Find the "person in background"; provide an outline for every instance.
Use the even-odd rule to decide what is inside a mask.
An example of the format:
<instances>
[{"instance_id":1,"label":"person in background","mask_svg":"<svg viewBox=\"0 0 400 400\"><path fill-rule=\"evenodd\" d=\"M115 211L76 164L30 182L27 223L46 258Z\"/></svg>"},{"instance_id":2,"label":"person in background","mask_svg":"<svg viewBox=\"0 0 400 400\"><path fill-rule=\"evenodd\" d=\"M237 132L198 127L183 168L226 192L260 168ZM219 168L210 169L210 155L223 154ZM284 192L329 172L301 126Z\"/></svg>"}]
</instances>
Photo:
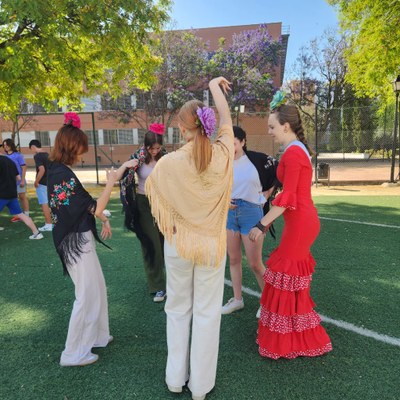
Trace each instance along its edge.
<instances>
[{"instance_id":1,"label":"person in background","mask_svg":"<svg viewBox=\"0 0 400 400\"><path fill-rule=\"evenodd\" d=\"M249 233L249 238L255 242L266 232L268 226L278 217L283 214L284 218L284 228L279 246L271 253L266 263L268 267L264 276L265 285L261 299L261 315L259 320L257 340L260 355L274 359L283 358L291 359L301 356L315 357L333 350L329 336L320 324L320 318L314 309L315 305L310 295L310 286L315 265L315 261L309 250L320 232L320 221L311 197L312 169L310 151L306 141L299 112L295 105L286 105L284 93L277 92L271 104L268 124L270 136L285 148L277 170L277 176L283 187L283 191L273 200L271 209L256 225Z\"/></svg>"},{"instance_id":2,"label":"person in background","mask_svg":"<svg viewBox=\"0 0 400 400\"><path fill-rule=\"evenodd\" d=\"M102 242L97 232L95 218L99 218L102 224L101 237L104 240L112 236L112 232L109 220L103 213L108 201L115 182L119 180L126 169L134 166L133 160L126 162L117 170L111 170L108 175L108 180L104 190L97 201L86 191L73 171L72 166L81 160L82 155L88 151L88 139L86 135L80 128L80 120L78 115L74 113L65 113L65 123L59 130L49 159L47 187L49 200L54 226L52 233L55 248L61 260L64 272L70 276L75 286L75 299L70 319L65 348L61 355L60 366L81 366L91 364L98 360L98 355L91 352L93 347L106 347L113 339L109 331L108 309L106 288L104 278L95 247L95 240Z\"/></svg>"},{"instance_id":3,"label":"person in background","mask_svg":"<svg viewBox=\"0 0 400 400\"><path fill-rule=\"evenodd\" d=\"M247 150L246 141L246 132L238 126L233 126L235 153L233 168L233 184L231 198L231 205L228 213L227 230L227 249L230 263L230 273L234 296L222 308L222 314L229 314L244 307L244 302L242 296L242 243L243 243L248 263L256 278L262 292L264 285L263 277L265 270L262 259L262 252L264 236L260 236L257 241L251 241L248 236L249 232L269 208L269 198L278 183L276 177L276 160L266 154ZM260 317L258 309L257 317Z\"/></svg>"},{"instance_id":4,"label":"person in background","mask_svg":"<svg viewBox=\"0 0 400 400\"><path fill-rule=\"evenodd\" d=\"M22 153L18 152L15 144L12 139L5 139L2 143L6 156L11 159L15 164L17 168L18 173L21 178L17 183L17 189L18 197L22 207L23 213L29 217L29 202L28 198L26 194L26 174L27 168L24 157ZM21 220L18 216L14 216L11 220L11 222L17 222Z\"/></svg>"},{"instance_id":5,"label":"person in background","mask_svg":"<svg viewBox=\"0 0 400 400\"><path fill-rule=\"evenodd\" d=\"M0 155L0 213L6 206L9 210L9 212L12 216L16 216L30 228L33 234L28 239L35 240L43 239L43 235L38 230L36 226L30 217L22 212L17 197L17 189L16 182L20 181L21 177L15 164L13 161L5 156Z\"/></svg>"},{"instance_id":6,"label":"person in background","mask_svg":"<svg viewBox=\"0 0 400 400\"><path fill-rule=\"evenodd\" d=\"M127 207L131 210L132 204L124 204L131 201L136 209L134 213L137 219L133 223L135 227L134 230L140 240L149 293L153 295L154 302L163 302L166 296L166 284L164 268L164 239L157 226L151 212L149 201L146 195L145 187L145 183L148 177L153 170L160 158L166 154L166 150L162 147L163 143L164 125L154 123L149 126L149 130L144 137L144 145L139 148L130 158L136 162L134 169L130 169L128 173L121 181L121 197L125 199L123 202L125 212L127 212ZM133 175L136 171L138 178L138 186L134 198L128 201L124 195L127 185L134 179ZM132 222L127 223L128 229Z\"/></svg>"},{"instance_id":7,"label":"person in background","mask_svg":"<svg viewBox=\"0 0 400 400\"><path fill-rule=\"evenodd\" d=\"M178 125L182 136L187 143L178 150L161 158L146 181L145 190L150 202L152 213L165 238L164 251L167 274L167 298L165 308L167 316L167 339L168 353L166 371L166 383L170 392L180 392L187 381L194 400L203 400L215 385L217 364L226 254L226 221L229 204L232 180L232 166L234 153L232 123L229 107L223 93L230 89L229 83L225 78L219 77L210 81L209 85L220 119L220 126L215 144L211 144L210 139L216 125L214 111L196 99L183 104L178 116Z\"/></svg>"},{"instance_id":8,"label":"person in background","mask_svg":"<svg viewBox=\"0 0 400 400\"><path fill-rule=\"evenodd\" d=\"M34 183L38 200L39 205L41 206L42 210L45 220L45 225L39 228L39 231L43 232L46 231L52 231L53 227L51 218L50 211L48 204L47 191L47 173L48 153L43 150L41 146L41 142L38 140L31 140L29 144L29 148L34 154L34 158L36 169L36 177Z\"/></svg>"}]
</instances>

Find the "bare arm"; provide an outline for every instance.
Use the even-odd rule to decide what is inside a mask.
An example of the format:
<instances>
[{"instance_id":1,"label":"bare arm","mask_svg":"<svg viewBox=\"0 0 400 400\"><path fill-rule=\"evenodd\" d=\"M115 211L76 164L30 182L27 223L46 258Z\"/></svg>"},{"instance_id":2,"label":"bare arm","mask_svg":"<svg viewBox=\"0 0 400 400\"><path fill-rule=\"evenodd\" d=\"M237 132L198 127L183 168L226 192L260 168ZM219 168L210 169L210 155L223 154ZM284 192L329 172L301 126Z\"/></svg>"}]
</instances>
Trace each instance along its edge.
<instances>
[{"instance_id":1,"label":"bare arm","mask_svg":"<svg viewBox=\"0 0 400 400\"><path fill-rule=\"evenodd\" d=\"M219 115L220 121L220 126L225 124L232 125L231 113L226 99L225 95L230 88L230 83L223 77L213 78L209 83L209 87L212 95Z\"/></svg>"},{"instance_id":2,"label":"bare arm","mask_svg":"<svg viewBox=\"0 0 400 400\"><path fill-rule=\"evenodd\" d=\"M259 221L263 226L268 227L271 223L272 225L273 221L285 212L286 208L277 206L272 206L268 213ZM249 233L249 239L253 241L255 241L261 236L264 234L258 227L253 227Z\"/></svg>"},{"instance_id":3,"label":"bare arm","mask_svg":"<svg viewBox=\"0 0 400 400\"><path fill-rule=\"evenodd\" d=\"M24 187L25 185L25 179L27 168L26 164L21 166L22 173L20 185L20 187Z\"/></svg>"},{"instance_id":4,"label":"bare arm","mask_svg":"<svg viewBox=\"0 0 400 400\"><path fill-rule=\"evenodd\" d=\"M108 202L115 183L117 181L121 178L127 167L128 168L134 168L137 164L137 160L133 159L125 162L116 170L111 169L108 173L108 179L105 188L100 196L97 200L97 205L95 213L95 216L105 222L109 220L103 214L103 212L106 207Z\"/></svg>"},{"instance_id":5,"label":"bare arm","mask_svg":"<svg viewBox=\"0 0 400 400\"><path fill-rule=\"evenodd\" d=\"M45 173L45 167L42 165L38 167L38 170L34 184L35 187L37 188L39 185L40 180L41 180Z\"/></svg>"}]
</instances>

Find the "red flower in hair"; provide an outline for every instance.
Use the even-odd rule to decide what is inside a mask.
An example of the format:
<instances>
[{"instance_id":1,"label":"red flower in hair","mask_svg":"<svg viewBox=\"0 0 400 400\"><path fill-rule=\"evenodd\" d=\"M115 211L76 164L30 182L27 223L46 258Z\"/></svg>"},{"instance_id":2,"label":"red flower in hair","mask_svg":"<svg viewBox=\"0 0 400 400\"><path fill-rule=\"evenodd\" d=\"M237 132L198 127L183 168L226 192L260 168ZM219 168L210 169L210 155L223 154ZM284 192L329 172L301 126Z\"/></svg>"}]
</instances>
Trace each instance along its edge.
<instances>
[{"instance_id":1,"label":"red flower in hair","mask_svg":"<svg viewBox=\"0 0 400 400\"><path fill-rule=\"evenodd\" d=\"M67 125L71 125L79 129L80 129L81 125L80 117L76 113L72 112L68 112L64 114L64 124Z\"/></svg>"},{"instance_id":2,"label":"red flower in hair","mask_svg":"<svg viewBox=\"0 0 400 400\"><path fill-rule=\"evenodd\" d=\"M149 126L149 131L150 131L159 135L163 135L164 134L165 126L162 124L154 123Z\"/></svg>"}]
</instances>

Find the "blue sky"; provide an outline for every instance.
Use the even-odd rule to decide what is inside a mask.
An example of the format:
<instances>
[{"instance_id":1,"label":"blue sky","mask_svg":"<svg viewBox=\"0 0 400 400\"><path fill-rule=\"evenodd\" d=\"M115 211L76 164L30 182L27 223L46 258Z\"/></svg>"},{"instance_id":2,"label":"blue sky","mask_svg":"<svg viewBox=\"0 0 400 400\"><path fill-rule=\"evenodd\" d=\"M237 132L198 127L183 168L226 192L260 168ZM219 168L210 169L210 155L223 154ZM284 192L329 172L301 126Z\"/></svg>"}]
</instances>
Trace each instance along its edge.
<instances>
[{"instance_id":1,"label":"blue sky","mask_svg":"<svg viewBox=\"0 0 400 400\"><path fill-rule=\"evenodd\" d=\"M283 26L289 27L290 31L285 77L287 80L289 70L299 53L300 48L305 45L311 40L321 35L325 29L339 26L335 9L324 0L235 0L203 0L199 1L187 0L175 0L172 10L172 18L175 22L174 29L192 29L210 27L267 23L272 22L282 22Z\"/></svg>"}]
</instances>

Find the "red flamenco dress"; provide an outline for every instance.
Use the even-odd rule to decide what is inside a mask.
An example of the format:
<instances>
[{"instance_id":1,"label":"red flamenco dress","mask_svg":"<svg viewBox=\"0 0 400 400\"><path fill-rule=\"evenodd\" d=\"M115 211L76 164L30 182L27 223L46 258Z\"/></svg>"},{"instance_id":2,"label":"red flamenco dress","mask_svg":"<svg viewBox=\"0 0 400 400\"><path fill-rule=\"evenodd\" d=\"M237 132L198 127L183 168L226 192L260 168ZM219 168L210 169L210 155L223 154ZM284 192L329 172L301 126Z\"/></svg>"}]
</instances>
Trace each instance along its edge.
<instances>
[{"instance_id":1,"label":"red flamenco dress","mask_svg":"<svg viewBox=\"0 0 400 400\"><path fill-rule=\"evenodd\" d=\"M313 309L315 305L310 295L310 284L314 270L315 262L310 252L311 246L317 237L320 229L319 219L311 197L311 191L312 169L310 159L302 142L293 142L282 155L276 175L283 185L283 190L271 204L286 208L284 215L284 226L280 244L271 254L266 263L267 267L264 277L265 285L260 302L261 306L261 315L259 321L257 341L260 355L274 359L283 358L291 359L300 356L318 356L332 350L332 345L329 337L324 329L320 324L320 317Z\"/></svg>"}]
</instances>

